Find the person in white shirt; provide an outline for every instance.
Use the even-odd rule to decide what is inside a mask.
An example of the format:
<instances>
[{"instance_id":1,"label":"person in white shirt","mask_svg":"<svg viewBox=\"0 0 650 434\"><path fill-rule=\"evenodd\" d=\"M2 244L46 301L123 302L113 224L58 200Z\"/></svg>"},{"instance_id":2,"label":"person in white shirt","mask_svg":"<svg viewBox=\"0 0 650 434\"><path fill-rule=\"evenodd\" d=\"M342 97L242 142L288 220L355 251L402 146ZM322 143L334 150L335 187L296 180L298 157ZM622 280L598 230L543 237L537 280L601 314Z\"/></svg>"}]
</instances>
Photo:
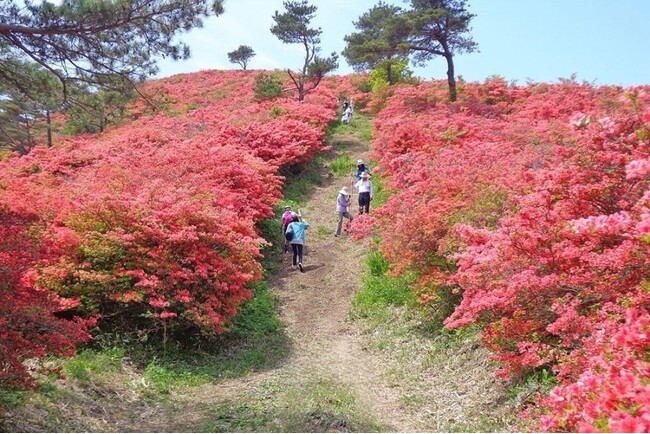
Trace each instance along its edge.
<instances>
[{"instance_id":1,"label":"person in white shirt","mask_svg":"<svg viewBox=\"0 0 650 434\"><path fill-rule=\"evenodd\" d=\"M361 179L354 184L355 189L357 189L359 193L358 201L359 209L359 216L365 213L368 214L369 212L370 201L373 199L374 195L372 182L370 180L370 174L364 171L361 175Z\"/></svg>"}]
</instances>

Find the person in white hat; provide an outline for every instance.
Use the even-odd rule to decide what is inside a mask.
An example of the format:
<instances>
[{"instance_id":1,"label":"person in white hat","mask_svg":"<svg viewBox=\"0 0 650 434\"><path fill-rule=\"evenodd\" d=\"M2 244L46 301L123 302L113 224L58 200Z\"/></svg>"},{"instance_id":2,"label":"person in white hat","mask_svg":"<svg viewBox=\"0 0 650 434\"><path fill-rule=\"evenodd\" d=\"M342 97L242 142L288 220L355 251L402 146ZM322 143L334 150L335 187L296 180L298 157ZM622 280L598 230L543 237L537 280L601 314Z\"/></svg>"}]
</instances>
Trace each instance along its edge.
<instances>
[{"instance_id":1,"label":"person in white hat","mask_svg":"<svg viewBox=\"0 0 650 434\"><path fill-rule=\"evenodd\" d=\"M365 172L370 173L370 170L360 158L357 162L357 170L354 176L357 181L361 180L361 175Z\"/></svg>"},{"instance_id":2,"label":"person in white hat","mask_svg":"<svg viewBox=\"0 0 650 434\"><path fill-rule=\"evenodd\" d=\"M357 189L359 193L358 203L359 207L359 216L365 213L368 214L369 212L370 201L373 199L374 195L373 186L370 180L370 174L367 172L363 172L361 175L361 179L353 186Z\"/></svg>"},{"instance_id":3,"label":"person in white hat","mask_svg":"<svg viewBox=\"0 0 650 434\"><path fill-rule=\"evenodd\" d=\"M351 203L351 195L347 187L343 187L339 192L337 199L337 213L338 217L337 228L335 234L336 237L340 236L344 217L348 219L352 223L353 218L349 210Z\"/></svg>"}]
</instances>

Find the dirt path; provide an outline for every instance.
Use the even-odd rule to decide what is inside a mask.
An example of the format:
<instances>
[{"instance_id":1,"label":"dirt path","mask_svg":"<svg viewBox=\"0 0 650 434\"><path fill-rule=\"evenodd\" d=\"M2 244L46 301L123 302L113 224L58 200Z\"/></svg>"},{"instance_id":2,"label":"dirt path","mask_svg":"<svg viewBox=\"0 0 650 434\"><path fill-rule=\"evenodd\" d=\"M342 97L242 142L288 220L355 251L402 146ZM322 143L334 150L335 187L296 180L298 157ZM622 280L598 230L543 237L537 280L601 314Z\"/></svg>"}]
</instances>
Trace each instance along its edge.
<instances>
[{"instance_id":1,"label":"dirt path","mask_svg":"<svg viewBox=\"0 0 650 434\"><path fill-rule=\"evenodd\" d=\"M283 269L269 283L270 288L279 299L279 310L290 344L290 353L283 364L276 369L222 382L218 384L202 386L200 391L194 390L187 402L213 404L221 398L231 402L254 399L265 384L274 384L285 389L300 390L324 382L330 382L352 394L356 405L364 413L362 417L375 422L383 430L398 432L421 431L409 415L401 410L399 394L387 385L383 377L385 369L377 358L363 348L362 338L356 328L346 321L353 295L360 288L364 262L364 248L362 244L351 241L345 233L338 238L333 236L336 223L335 202L338 191L346 185L354 192L352 175L345 177L325 177L322 186L316 188L302 209L304 219L309 222L304 261L304 273L291 269L291 253L284 255ZM368 159L368 145L353 137L334 137L333 141L344 139L346 145L344 151L356 158ZM346 420L334 420L313 427L317 431L347 431L349 427ZM355 210L356 196L353 196L353 215ZM298 394L309 395L308 389ZM332 158L336 157L337 151L332 151Z\"/></svg>"},{"instance_id":2,"label":"dirt path","mask_svg":"<svg viewBox=\"0 0 650 434\"><path fill-rule=\"evenodd\" d=\"M305 218L310 222L305 273L293 272L282 273L272 286L280 298L281 316L287 325L287 332L293 344L293 351L289 363L284 368L296 376L332 378L349 387L357 398L360 407L368 410L374 418L391 431L418 431L418 427L413 425L409 416L400 410L399 395L386 385L383 376L384 370L377 358L363 348L362 339L355 327L347 324L346 319L354 293L360 288L364 262L364 249L362 245L351 241L345 234L337 238L333 236L335 225L335 201L339 190L346 185L352 190L353 177L341 178L331 179L315 191L307 205ZM368 160L368 145L356 140L346 140L350 144L346 149L355 159L360 158ZM316 231L325 233L324 237L313 236Z\"/></svg>"},{"instance_id":3,"label":"dirt path","mask_svg":"<svg viewBox=\"0 0 650 434\"><path fill-rule=\"evenodd\" d=\"M290 352L280 365L273 369L189 390L179 411L184 416L180 425L177 418L161 421L167 431L197 430L197 426L213 431L278 431L344 432L351 431L426 432L457 430L464 431L512 430L512 408L504 402L504 384L497 382L487 352L478 345L476 336L434 349L436 342L429 337L421 338L412 333L420 324L406 324L409 333L390 341L395 345L384 351L368 348L370 338L361 334L359 324L347 321L353 295L361 288L364 269L364 246L351 240L345 235L335 238L335 201L339 190L346 185L352 190L352 175L343 177L326 176L322 185L314 190L303 209L304 217L309 223L303 273L291 269L291 254L283 257L283 269L270 280L269 286L279 300L279 312L286 329ZM331 158L346 152L354 159L368 160L369 146L354 136L332 138L345 146L335 146ZM375 333L398 334L404 330L404 325L391 324ZM149 419L149 429L156 431L154 420Z\"/></svg>"}]
</instances>

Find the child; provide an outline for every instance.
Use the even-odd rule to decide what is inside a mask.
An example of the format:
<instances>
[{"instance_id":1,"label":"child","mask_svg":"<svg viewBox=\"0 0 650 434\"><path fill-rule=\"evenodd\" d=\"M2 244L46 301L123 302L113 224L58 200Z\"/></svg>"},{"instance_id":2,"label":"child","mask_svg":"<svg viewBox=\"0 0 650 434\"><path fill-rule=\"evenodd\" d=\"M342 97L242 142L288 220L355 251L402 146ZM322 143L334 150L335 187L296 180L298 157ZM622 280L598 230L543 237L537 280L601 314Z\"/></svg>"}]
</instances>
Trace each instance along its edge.
<instances>
[{"instance_id":1,"label":"child","mask_svg":"<svg viewBox=\"0 0 650 434\"><path fill-rule=\"evenodd\" d=\"M292 212L292 208L289 204L284 207L284 212L281 219L281 227L283 238L288 226L293 220L295 213ZM285 254L289 251L289 242L285 238L284 246L283 250Z\"/></svg>"}]
</instances>

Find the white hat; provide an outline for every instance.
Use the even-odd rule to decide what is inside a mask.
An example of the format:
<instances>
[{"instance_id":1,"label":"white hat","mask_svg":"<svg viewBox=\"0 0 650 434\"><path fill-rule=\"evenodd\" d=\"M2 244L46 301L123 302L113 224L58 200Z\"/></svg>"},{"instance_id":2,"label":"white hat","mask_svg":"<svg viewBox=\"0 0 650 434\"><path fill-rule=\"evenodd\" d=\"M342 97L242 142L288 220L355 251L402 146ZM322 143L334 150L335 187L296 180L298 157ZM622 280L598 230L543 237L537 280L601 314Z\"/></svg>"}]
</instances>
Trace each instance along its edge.
<instances>
[{"instance_id":1,"label":"white hat","mask_svg":"<svg viewBox=\"0 0 650 434\"><path fill-rule=\"evenodd\" d=\"M362 159L358 159L357 161L357 165L359 165L364 164Z\"/></svg>"},{"instance_id":2,"label":"white hat","mask_svg":"<svg viewBox=\"0 0 650 434\"><path fill-rule=\"evenodd\" d=\"M339 192L341 194L348 196L350 195L349 191L347 187L343 187Z\"/></svg>"},{"instance_id":3,"label":"white hat","mask_svg":"<svg viewBox=\"0 0 650 434\"><path fill-rule=\"evenodd\" d=\"M284 208L286 210L293 208L289 205L285 205Z\"/></svg>"},{"instance_id":4,"label":"white hat","mask_svg":"<svg viewBox=\"0 0 650 434\"><path fill-rule=\"evenodd\" d=\"M368 172L364 171L361 175L362 178L370 178L371 175Z\"/></svg>"}]
</instances>

